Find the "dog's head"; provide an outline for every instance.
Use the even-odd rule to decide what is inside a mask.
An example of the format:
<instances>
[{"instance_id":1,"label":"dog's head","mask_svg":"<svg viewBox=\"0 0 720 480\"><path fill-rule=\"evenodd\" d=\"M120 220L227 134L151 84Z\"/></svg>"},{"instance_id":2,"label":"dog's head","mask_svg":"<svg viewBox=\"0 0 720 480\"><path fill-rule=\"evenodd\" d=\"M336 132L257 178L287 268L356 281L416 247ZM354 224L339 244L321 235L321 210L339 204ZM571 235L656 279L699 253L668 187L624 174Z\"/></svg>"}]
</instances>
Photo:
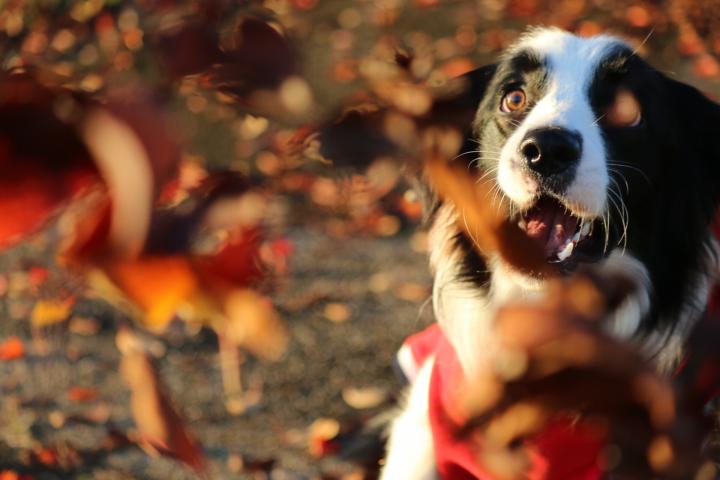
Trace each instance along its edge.
<instances>
[{"instance_id":1,"label":"dog's head","mask_svg":"<svg viewBox=\"0 0 720 480\"><path fill-rule=\"evenodd\" d=\"M670 78L649 66L624 42L609 36L581 38L557 29L536 29L523 36L498 63L471 73L478 109L463 156L479 169L478 175L493 179L511 207L507 214L544 248L547 260L569 271L584 263L598 262L618 250L634 256L646 267L657 302L652 302L665 313L683 304L706 258L704 246L709 240L709 227L720 191L720 108L695 89Z\"/></svg>"}]
</instances>

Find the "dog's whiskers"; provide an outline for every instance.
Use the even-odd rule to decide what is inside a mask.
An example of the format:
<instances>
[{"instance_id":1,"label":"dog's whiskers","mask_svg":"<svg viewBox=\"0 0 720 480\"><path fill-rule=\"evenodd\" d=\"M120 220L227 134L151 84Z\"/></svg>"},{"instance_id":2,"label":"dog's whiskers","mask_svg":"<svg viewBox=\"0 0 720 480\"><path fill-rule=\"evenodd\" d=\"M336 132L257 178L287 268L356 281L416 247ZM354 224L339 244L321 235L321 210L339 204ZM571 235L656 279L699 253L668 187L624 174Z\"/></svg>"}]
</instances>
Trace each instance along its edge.
<instances>
[{"instance_id":1,"label":"dog's whiskers","mask_svg":"<svg viewBox=\"0 0 720 480\"><path fill-rule=\"evenodd\" d=\"M614 190L611 186L608 190L608 199L612 205L617 211L621 218L622 234L617 243L618 245L622 244L623 254L627 248L629 219L629 212L621 195L619 192L619 186L615 180L611 178L611 180L618 191Z\"/></svg>"},{"instance_id":2,"label":"dog's whiskers","mask_svg":"<svg viewBox=\"0 0 720 480\"><path fill-rule=\"evenodd\" d=\"M608 161L606 165L632 170L640 174L645 180L648 184L652 184L650 180L646 173L641 169L633 165L621 162L613 161Z\"/></svg>"}]
</instances>

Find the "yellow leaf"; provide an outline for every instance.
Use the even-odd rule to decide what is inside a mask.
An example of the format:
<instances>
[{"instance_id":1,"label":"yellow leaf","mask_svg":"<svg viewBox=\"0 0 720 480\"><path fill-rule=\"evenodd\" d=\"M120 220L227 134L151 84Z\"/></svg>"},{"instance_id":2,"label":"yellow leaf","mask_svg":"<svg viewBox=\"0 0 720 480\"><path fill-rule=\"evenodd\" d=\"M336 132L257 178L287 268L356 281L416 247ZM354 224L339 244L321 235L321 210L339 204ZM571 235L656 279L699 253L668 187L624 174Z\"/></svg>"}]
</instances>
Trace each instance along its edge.
<instances>
[{"instance_id":1,"label":"yellow leaf","mask_svg":"<svg viewBox=\"0 0 720 480\"><path fill-rule=\"evenodd\" d=\"M71 298L62 299L39 300L34 306L30 317L32 327L39 328L63 322L69 318L75 299Z\"/></svg>"}]
</instances>

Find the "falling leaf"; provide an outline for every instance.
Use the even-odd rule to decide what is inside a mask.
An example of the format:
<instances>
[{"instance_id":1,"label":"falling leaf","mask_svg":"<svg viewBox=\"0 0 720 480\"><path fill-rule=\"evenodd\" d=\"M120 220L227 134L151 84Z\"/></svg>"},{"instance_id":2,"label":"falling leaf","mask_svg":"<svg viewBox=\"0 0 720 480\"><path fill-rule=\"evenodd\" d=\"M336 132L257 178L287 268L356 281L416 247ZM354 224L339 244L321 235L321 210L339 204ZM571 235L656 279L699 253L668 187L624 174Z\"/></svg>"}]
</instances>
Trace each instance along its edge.
<instances>
[{"instance_id":1,"label":"falling leaf","mask_svg":"<svg viewBox=\"0 0 720 480\"><path fill-rule=\"evenodd\" d=\"M233 97L242 104L249 102L251 94L258 90L275 90L289 77L296 73L296 65L295 54L286 38L269 24L258 18L244 16L239 23L232 41L225 50L226 60L213 66L208 73L208 81L220 91Z\"/></svg>"},{"instance_id":2,"label":"falling leaf","mask_svg":"<svg viewBox=\"0 0 720 480\"><path fill-rule=\"evenodd\" d=\"M0 179L0 214L3 220L0 224L0 248L6 248L13 245L41 227L58 211L59 207L81 194L98 180L97 173L89 154L72 125L59 117L55 102L56 98L61 98L70 104L77 105L81 100L65 90L53 90L40 86L39 82L29 74L5 74L0 77Z\"/></svg>"},{"instance_id":3,"label":"falling leaf","mask_svg":"<svg viewBox=\"0 0 720 480\"><path fill-rule=\"evenodd\" d=\"M120 364L120 374L131 390L131 410L143 444L151 451L180 460L200 474L206 470L206 461L200 445L185 425L185 421L169 400L157 372L148 355L138 347L139 343L129 331L121 329L116 338L122 356Z\"/></svg>"},{"instance_id":4,"label":"falling leaf","mask_svg":"<svg viewBox=\"0 0 720 480\"><path fill-rule=\"evenodd\" d=\"M431 157L426 164L427 172L431 183L440 195L445 197L453 203L458 211L462 212L463 222L460 222L460 227L467 230L481 253L486 256L497 252L510 264L522 270L548 275L555 275L554 270L545 261L539 246L533 242L516 226L508 222L502 214L503 209L487 201L491 187L484 182L478 182L460 165L450 165L441 157Z\"/></svg>"},{"instance_id":5,"label":"falling leaf","mask_svg":"<svg viewBox=\"0 0 720 480\"><path fill-rule=\"evenodd\" d=\"M257 227L246 227L236 229L229 233L229 237L216 253L197 257L194 262L195 267L202 276L212 280L236 286L248 286L264 277L264 272L259 256L259 250L262 239L262 230Z\"/></svg>"},{"instance_id":6,"label":"falling leaf","mask_svg":"<svg viewBox=\"0 0 720 480\"><path fill-rule=\"evenodd\" d=\"M277 360L284 353L287 343L287 332L279 316L268 299L249 289L237 289L228 294L224 302L224 311L226 316L225 325L215 327L223 332L228 340L262 358Z\"/></svg>"},{"instance_id":7,"label":"falling leaf","mask_svg":"<svg viewBox=\"0 0 720 480\"><path fill-rule=\"evenodd\" d=\"M162 331L172 319L180 306L185 303L196 293L199 287L197 277L188 258L180 256L155 257L145 257L132 261L111 262L105 265L105 271L110 280L145 313L139 320L151 330Z\"/></svg>"},{"instance_id":8,"label":"falling leaf","mask_svg":"<svg viewBox=\"0 0 720 480\"><path fill-rule=\"evenodd\" d=\"M152 39L158 48L157 52L162 63L172 76L179 77L203 72L215 64L227 59L226 55L222 52L219 45L218 28L206 19L202 18L188 18L180 23L160 31ZM177 55L177 51L182 51L184 55Z\"/></svg>"}]
</instances>

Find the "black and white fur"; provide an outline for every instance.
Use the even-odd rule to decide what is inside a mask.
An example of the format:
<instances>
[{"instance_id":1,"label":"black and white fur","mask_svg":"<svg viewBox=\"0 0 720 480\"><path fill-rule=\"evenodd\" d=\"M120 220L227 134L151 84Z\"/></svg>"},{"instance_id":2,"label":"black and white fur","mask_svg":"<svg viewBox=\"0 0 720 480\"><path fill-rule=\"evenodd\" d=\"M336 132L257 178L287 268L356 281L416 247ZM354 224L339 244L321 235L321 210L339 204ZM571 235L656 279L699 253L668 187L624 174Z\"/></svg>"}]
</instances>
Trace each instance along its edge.
<instances>
[{"instance_id":1,"label":"black and white fur","mask_svg":"<svg viewBox=\"0 0 720 480\"><path fill-rule=\"evenodd\" d=\"M464 161L496 182L498 195L506 197L512 207L508 215L520 217L544 197L550 196L584 222L591 222L600 255L592 261L602 268L621 270L635 279L639 288L610 321L608 329L619 338L636 343L663 372L675 366L688 331L704 310L708 292L717 272L715 242L709 229L720 193L720 108L693 88L667 77L644 62L621 40L608 36L581 38L557 29L533 29L523 36L496 65L484 67L470 74L477 112L466 147L456 161ZM430 261L434 276L433 300L435 314L456 350L466 374L471 375L483 366L483 352L493 351L492 320L496 309L506 301L532 297L543 291L543 279L518 273L498 258L485 258L474 251L472 241L457 226L458 214L451 205L441 203L433 209L430 233ZM416 375L406 407L392 427L383 480L436 479L427 409L429 377L433 362L429 360ZM547 128L567 130L579 138L582 150L572 167L557 178L548 179L531 170L521 151L524 140L534 131ZM630 92L640 105L641 119L628 125L607 125L602 120L621 89ZM509 115L500 106L509 89L523 89L528 101L524 110ZM571 257L562 263L570 270L587 259Z\"/></svg>"}]
</instances>

